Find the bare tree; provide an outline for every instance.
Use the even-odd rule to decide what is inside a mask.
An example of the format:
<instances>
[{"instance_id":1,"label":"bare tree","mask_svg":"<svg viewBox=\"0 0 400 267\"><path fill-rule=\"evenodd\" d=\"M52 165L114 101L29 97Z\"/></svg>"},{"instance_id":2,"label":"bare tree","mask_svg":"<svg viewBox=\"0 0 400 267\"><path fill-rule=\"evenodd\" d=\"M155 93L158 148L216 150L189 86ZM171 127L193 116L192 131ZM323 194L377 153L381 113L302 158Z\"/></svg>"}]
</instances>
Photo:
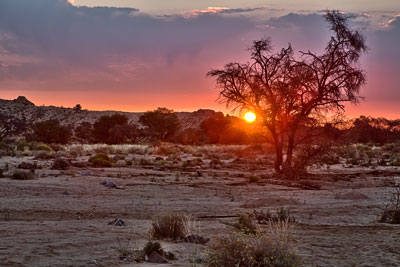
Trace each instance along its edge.
<instances>
[{"instance_id":1,"label":"bare tree","mask_svg":"<svg viewBox=\"0 0 400 267\"><path fill-rule=\"evenodd\" d=\"M220 89L220 100L230 106L241 109L250 109L257 113L262 120L263 125L268 129L269 136L268 141L274 145L276 154L275 169L277 173L293 173L293 157L296 146L303 141L304 137L299 138L298 132L299 128L314 124L327 116L327 113L337 113L344 110L344 102L358 103L359 97L359 90L365 82L365 73L359 66L359 59L362 53L367 50L364 37L359 31L350 29L348 22L349 18L336 11L329 11L324 17L330 24L333 33L322 55L318 55L310 51L304 52L300 51L297 57L291 45L274 54L269 39L262 39L254 42L250 49L251 55L251 61L245 64L235 63L229 63L222 69L211 70L208 75L216 78L216 82Z\"/></svg>"}]
</instances>

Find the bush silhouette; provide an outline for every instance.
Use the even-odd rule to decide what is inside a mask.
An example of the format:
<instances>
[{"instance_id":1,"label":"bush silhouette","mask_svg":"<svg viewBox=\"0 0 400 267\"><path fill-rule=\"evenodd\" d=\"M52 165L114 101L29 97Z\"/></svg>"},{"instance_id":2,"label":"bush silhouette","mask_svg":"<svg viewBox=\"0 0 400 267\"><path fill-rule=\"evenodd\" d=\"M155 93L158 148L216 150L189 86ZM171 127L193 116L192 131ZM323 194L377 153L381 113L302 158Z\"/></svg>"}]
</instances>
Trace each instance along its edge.
<instances>
[{"instance_id":1,"label":"bush silhouette","mask_svg":"<svg viewBox=\"0 0 400 267\"><path fill-rule=\"evenodd\" d=\"M47 121L39 122L34 124L32 128L33 129L33 133L31 137L33 140L45 143L55 143L64 144L68 143L71 137L71 132L68 128L63 126L56 120L49 120Z\"/></svg>"},{"instance_id":2,"label":"bush silhouette","mask_svg":"<svg viewBox=\"0 0 400 267\"><path fill-rule=\"evenodd\" d=\"M168 141L167 140L171 141L174 136L179 130L181 126L179 120L177 116L173 111L166 108L159 108L154 111L149 111L145 113L140 117L139 122L144 126L148 136L154 140Z\"/></svg>"}]
</instances>

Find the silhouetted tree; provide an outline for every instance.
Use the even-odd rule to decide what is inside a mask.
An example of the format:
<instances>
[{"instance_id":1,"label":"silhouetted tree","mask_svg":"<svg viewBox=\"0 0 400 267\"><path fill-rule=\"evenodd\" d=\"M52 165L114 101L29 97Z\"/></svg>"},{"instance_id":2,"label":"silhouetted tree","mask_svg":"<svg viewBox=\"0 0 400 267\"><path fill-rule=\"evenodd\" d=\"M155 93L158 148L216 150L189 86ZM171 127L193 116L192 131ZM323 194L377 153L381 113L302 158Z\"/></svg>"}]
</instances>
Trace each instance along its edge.
<instances>
[{"instance_id":1,"label":"silhouetted tree","mask_svg":"<svg viewBox=\"0 0 400 267\"><path fill-rule=\"evenodd\" d=\"M181 127L179 119L173 111L166 108L159 108L154 111L149 111L145 113L140 117L139 122L144 126L147 133L151 138L164 141L171 140Z\"/></svg>"},{"instance_id":2,"label":"silhouetted tree","mask_svg":"<svg viewBox=\"0 0 400 267\"><path fill-rule=\"evenodd\" d=\"M61 125L57 120L46 120L48 121L39 122L35 123L32 128L33 133L30 139L41 142L48 143L55 143L64 144L68 143L72 134L70 129Z\"/></svg>"},{"instance_id":3,"label":"silhouetted tree","mask_svg":"<svg viewBox=\"0 0 400 267\"><path fill-rule=\"evenodd\" d=\"M2 114L0 114L0 141L7 137L20 134L25 131L27 127L27 123L23 120L18 119L13 117L13 116Z\"/></svg>"},{"instance_id":4,"label":"silhouetted tree","mask_svg":"<svg viewBox=\"0 0 400 267\"><path fill-rule=\"evenodd\" d=\"M211 117L206 119L200 124L200 128L204 133L206 142L216 144L241 144L248 143L249 136L247 134L243 129L244 121L236 117L226 116L225 117L223 113L219 112Z\"/></svg>"},{"instance_id":5,"label":"silhouetted tree","mask_svg":"<svg viewBox=\"0 0 400 267\"><path fill-rule=\"evenodd\" d=\"M85 140L88 142L91 142L93 138L92 133L92 124L88 122L84 122L82 123L74 129L74 131L75 137L80 139Z\"/></svg>"},{"instance_id":6,"label":"silhouetted tree","mask_svg":"<svg viewBox=\"0 0 400 267\"><path fill-rule=\"evenodd\" d=\"M78 105L75 105L74 110L79 111L83 110L82 109L82 106L80 104L76 104Z\"/></svg>"},{"instance_id":7,"label":"silhouetted tree","mask_svg":"<svg viewBox=\"0 0 400 267\"><path fill-rule=\"evenodd\" d=\"M93 137L96 142L101 142L109 144L118 144L126 142L127 139L130 133L130 130L128 124L128 117L124 115L120 114L114 114L110 116L104 115L97 119L93 126Z\"/></svg>"},{"instance_id":8,"label":"silhouetted tree","mask_svg":"<svg viewBox=\"0 0 400 267\"><path fill-rule=\"evenodd\" d=\"M258 114L269 133L268 141L274 145L276 154L275 169L277 173L285 173L290 177L294 170L293 161L294 150L301 140L298 139L298 130L300 126L306 126L310 123L312 124L321 117L326 117L326 112L334 113L344 110L344 103L349 102L356 103L359 99L358 94L361 87L365 82L365 74L359 66L359 59L362 53L367 49L363 35L357 30L350 29L348 25L348 17L335 11L326 13L325 18L330 24L330 28L333 33L323 53L318 55L310 51L301 52L297 58L291 45L274 54L269 39L262 39L254 42L250 49L252 61L245 64L235 63L229 63L224 68L210 71L208 75L216 78L217 84L221 88L220 95L221 101L240 109L251 109ZM284 154L286 158L284 163Z\"/></svg>"}]
</instances>

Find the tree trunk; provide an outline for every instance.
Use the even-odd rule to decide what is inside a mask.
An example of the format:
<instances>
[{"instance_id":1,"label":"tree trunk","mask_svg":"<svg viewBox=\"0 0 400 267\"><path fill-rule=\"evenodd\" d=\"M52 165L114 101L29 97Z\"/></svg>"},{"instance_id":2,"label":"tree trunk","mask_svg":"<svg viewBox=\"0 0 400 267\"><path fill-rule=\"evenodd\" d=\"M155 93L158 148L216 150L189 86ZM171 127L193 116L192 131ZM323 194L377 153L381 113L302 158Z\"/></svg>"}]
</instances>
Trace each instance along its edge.
<instances>
[{"instance_id":1,"label":"tree trunk","mask_svg":"<svg viewBox=\"0 0 400 267\"><path fill-rule=\"evenodd\" d=\"M283 156L283 147L282 143L279 139L279 137L275 134L273 134L275 149L276 154L275 165L275 170L277 174L280 174L282 172Z\"/></svg>"}]
</instances>

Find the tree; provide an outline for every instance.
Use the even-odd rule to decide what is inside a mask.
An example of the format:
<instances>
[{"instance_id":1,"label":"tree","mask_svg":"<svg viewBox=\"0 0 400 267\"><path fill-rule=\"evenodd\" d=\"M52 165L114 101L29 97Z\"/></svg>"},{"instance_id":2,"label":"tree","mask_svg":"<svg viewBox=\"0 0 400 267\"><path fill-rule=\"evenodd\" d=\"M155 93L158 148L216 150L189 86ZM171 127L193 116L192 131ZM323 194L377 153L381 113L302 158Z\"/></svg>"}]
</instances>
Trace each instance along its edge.
<instances>
[{"instance_id":1,"label":"tree","mask_svg":"<svg viewBox=\"0 0 400 267\"><path fill-rule=\"evenodd\" d=\"M359 99L359 90L365 82L365 73L359 66L359 58L367 49L364 37L358 30L349 29L348 18L336 11L329 11L325 16L333 33L323 53L318 55L310 51L304 52L300 51L297 57L291 45L276 53L272 51L270 39L263 39L254 41L250 49L251 55L251 61L245 64L235 63L229 63L222 69L211 70L208 75L215 78L220 90L220 100L230 106L241 109L250 109L257 113L268 132L268 141L274 145L276 154L275 167L276 172L290 174L294 171L293 164L293 155L296 148L304 139L298 136L298 129L326 117L328 113L332 114L344 111L345 102L357 103Z\"/></svg>"},{"instance_id":2,"label":"tree","mask_svg":"<svg viewBox=\"0 0 400 267\"><path fill-rule=\"evenodd\" d=\"M82 106L80 104L76 104L74 108L72 108L76 111L81 111L82 110Z\"/></svg>"},{"instance_id":3,"label":"tree","mask_svg":"<svg viewBox=\"0 0 400 267\"><path fill-rule=\"evenodd\" d=\"M58 120L46 120L48 121L39 122L35 123L32 128L33 132L32 139L36 141L47 143L52 143L65 144L69 141L72 134L70 129L59 124Z\"/></svg>"},{"instance_id":4,"label":"tree","mask_svg":"<svg viewBox=\"0 0 400 267\"><path fill-rule=\"evenodd\" d=\"M140 117L139 122L144 126L149 136L154 139L164 141L171 140L174 135L178 132L181 127L179 119L173 111L166 108L159 108L154 111L149 111L145 113Z\"/></svg>"},{"instance_id":5,"label":"tree","mask_svg":"<svg viewBox=\"0 0 400 267\"><path fill-rule=\"evenodd\" d=\"M129 132L130 130L128 124L128 117L124 115L120 114L114 114L110 116L104 115L97 119L93 126L93 130L92 134L96 142L103 142L109 144L117 144L124 143L127 139L130 133Z\"/></svg>"},{"instance_id":6,"label":"tree","mask_svg":"<svg viewBox=\"0 0 400 267\"><path fill-rule=\"evenodd\" d=\"M23 120L18 119L13 117L13 116L2 114L0 114L0 141L9 136L17 135L20 134L25 131L27 127L27 123Z\"/></svg>"}]
</instances>

